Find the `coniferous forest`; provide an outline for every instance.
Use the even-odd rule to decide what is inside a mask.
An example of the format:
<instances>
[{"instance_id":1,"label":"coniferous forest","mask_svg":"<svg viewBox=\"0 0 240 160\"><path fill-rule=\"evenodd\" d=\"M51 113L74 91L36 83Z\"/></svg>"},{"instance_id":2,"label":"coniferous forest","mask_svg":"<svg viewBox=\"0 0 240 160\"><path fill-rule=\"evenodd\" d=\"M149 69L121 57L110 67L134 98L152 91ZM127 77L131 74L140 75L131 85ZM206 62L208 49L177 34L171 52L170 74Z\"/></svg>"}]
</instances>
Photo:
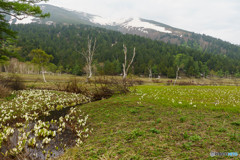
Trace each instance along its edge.
<instances>
[{"instance_id":1,"label":"coniferous forest","mask_svg":"<svg viewBox=\"0 0 240 160\"><path fill-rule=\"evenodd\" d=\"M17 47L21 48L18 52L21 61L30 61L29 53L34 49L38 48L43 50L54 57L51 63L50 71L55 72L60 69L64 72L79 75L84 74L85 61L80 52L87 49L87 37L96 38L96 53L94 56L94 73L97 75L118 75L122 73L122 64L124 60L123 51L123 43L128 47L128 56L131 57L134 47L136 47L136 56L132 66L129 72L135 75L149 75L149 68L152 70L153 76L157 77L159 75L174 78L177 67L176 60L177 55L181 55L182 59L181 73L183 73L187 76L192 76L197 77L206 76L213 73L221 77L228 75L239 75L240 69L240 55L234 52L230 52L225 54L221 53L212 53L207 51L192 49L188 47L175 45L149 39L134 35L123 34L119 32L104 29L85 25L64 25L62 24L52 25L28 24L26 25L11 25L12 29L18 32Z\"/></svg>"}]
</instances>

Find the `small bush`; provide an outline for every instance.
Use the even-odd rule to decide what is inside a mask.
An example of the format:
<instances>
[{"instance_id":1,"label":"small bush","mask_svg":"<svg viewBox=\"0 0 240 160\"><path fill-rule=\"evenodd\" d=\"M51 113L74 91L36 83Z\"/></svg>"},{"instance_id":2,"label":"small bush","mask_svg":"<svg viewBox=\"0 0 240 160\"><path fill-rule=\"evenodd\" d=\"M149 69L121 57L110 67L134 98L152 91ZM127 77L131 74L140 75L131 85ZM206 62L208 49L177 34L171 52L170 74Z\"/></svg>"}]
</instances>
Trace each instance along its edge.
<instances>
[{"instance_id":1,"label":"small bush","mask_svg":"<svg viewBox=\"0 0 240 160\"><path fill-rule=\"evenodd\" d=\"M132 86L133 86L133 82L130 80L125 80L117 79L113 77L112 78L99 77L90 83L93 83L95 85L95 89L93 93L93 99L95 100L99 100L103 98L108 98L112 96L114 94L125 94L129 92L129 87Z\"/></svg>"},{"instance_id":2,"label":"small bush","mask_svg":"<svg viewBox=\"0 0 240 160\"><path fill-rule=\"evenodd\" d=\"M183 135L184 139L188 139L189 137L189 136L186 131Z\"/></svg>"},{"instance_id":3,"label":"small bush","mask_svg":"<svg viewBox=\"0 0 240 160\"><path fill-rule=\"evenodd\" d=\"M160 134L160 131L159 130L155 128L151 128L150 131L151 132L156 134Z\"/></svg>"},{"instance_id":4,"label":"small bush","mask_svg":"<svg viewBox=\"0 0 240 160\"><path fill-rule=\"evenodd\" d=\"M68 92L77 93L85 93L87 89L81 85L78 85L77 79L75 78L73 79L71 79L67 84L67 86L66 84L64 90Z\"/></svg>"},{"instance_id":5,"label":"small bush","mask_svg":"<svg viewBox=\"0 0 240 160\"><path fill-rule=\"evenodd\" d=\"M11 93L11 90L10 89L5 87L1 85L0 86L0 98L8 97Z\"/></svg>"},{"instance_id":6,"label":"small bush","mask_svg":"<svg viewBox=\"0 0 240 160\"><path fill-rule=\"evenodd\" d=\"M191 150L192 143L191 142L187 142L183 144L182 147L187 150Z\"/></svg>"},{"instance_id":7,"label":"small bush","mask_svg":"<svg viewBox=\"0 0 240 160\"><path fill-rule=\"evenodd\" d=\"M4 98L7 100L8 101L9 101L13 99L17 96L16 94L12 94Z\"/></svg>"},{"instance_id":8,"label":"small bush","mask_svg":"<svg viewBox=\"0 0 240 160\"><path fill-rule=\"evenodd\" d=\"M21 90L25 89L25 86L22 79L18 76L14 74L12 74L12 75L4 77L0 75L0 83L3 87L8 88L12 90Z\"/></svg>"},{"instance_id":9,"label":"small bush","mask_svg":"<svg viewBox=\"0 0 240 160\"><path fill-rule=\"evenodd\" d=\"M125 139L127 140L131 140L136 139L136 138L144 135L144 132L139 129L136 129L134 130L130 133L127 135L126 135Z\"/></svg>"},{"instance_id":10,"label":"small bush","mask_svg":"<svg viewBox=\"0 0 240 160\"><path fill-rule=\"evenodd\" d=\"M161 123L162 121L161 117L160 119L159 117L156 121L157 123Z\"/></svg>"},{"instance_id":11,"label":"small bush","mask_svg":"<svg viewBox=\"0 0 240 160\"><path fill-rule=\"evenodd\" d=\"M180 122L182 122L182 123L186 121L187 117L183 116L184 117L180 117Z\"/></svg>"},{"instance_id":12,"label":"small bush","mask_svg":"<svg viewBox=\"0 0 240 160\"><path fill-rule=\"evenodd\" d=\"M240 134L239 134L235 132L234 133L229 135L230 137L231 142L232 141L236 141L240 142Z\"/></svg>"},{"instance_id":13,"label":"small bush","mask_svg":"<svg viewBox=\"0 0 240 160\"><path fill-rule=\"evenodd\" d=\"M161 80L157 79L152 79L152 82L155 83L163 83Z\"/></svg>"},{"instance_id":14,"label":"small bush","mask_svg":"<svg viewBox=\"0 0 240 160\"><path fill-rule=\"evenodd\" d=\"M55 83L56 89L60 91L63 91L73 93L79 93L84 95L88 97L91 97L92 95L88 89L83 84L79 84L76 78L72 79L69 82L65 83Z\"/></svg>"},{"instance_id":15,"label":"small bush","mask_svg":"<svg viewBox=\"0 0 240 160\"><path fill-rule=\"evenodd\" d=\"M88 80L87 83L79 83L76 78L72 79L67 83L55 83L56 89L60 91L64 91L74 93L80 93L88 97L92 97L91 98L93 101L111 97L114 94L125 94L129 92L130 92L129 87L133 86L133 84L137 83L141 83L141 81L138 81L136 82L130 79L125 80L119 79L112 77L113 78L100 77L96 77L98 78ZM86 88L89 87L90 89Z\"/></svg>"},{"instance_id":16,"label":"small bush","mask_svg":"<svg viewBox=\"0 0 240 160\"><path fill-rule=\"evenodd\" d=\"M220 128L216 131L221 132L226 132L228 130L225 128Z\"/></svg>"},{"instance_id":17,"label":"small bush","mask_svg":"<svg viewBox=\"0 0 240 160\"><path fill-rule=\"evenodd\" d=\"M195 135L189 137L189 140L194 141L192 142L198 141L202 139L200 136L195 134Z\"/></svg>"},{"instance_id":18,"label":"small bush","mask_svg":"<svg viewBox=\"0 0 240 160\"><path fill-rule=\"evenodd\" d=\"M240 126L240 121L236 121L238 122L232 122L231 124L236 126Z\"/></svg>"},{"instance_id":19,"label":"small bush","mask_svg":"<svg viewBox=\"0 0 240 160\"><path fill-rule=\"evenodd\" d=\"M131 108L133 109L129 109L130 113L135 114L139 112L137 109Z\"/></svg>"},{"instance_id":20,"label":"small bush","mask_svg":"<svg viewBox=\"0 0 240 160\"><path fill-rule=\"evenodd\" d=\"M11 74L13 75L3 77L5 76L0 75L0 98L7 97L11 95L12 90L20 90L25 89L25 85L23 83L22 79L18 76L14 74Z\"/></svg>"},{"instance_id":21,"label":"small bush","mask_svg":"<svg viewBox=\"0 0 240 160\"><path fill-rule=\"evenodd\" d=\"M93 99L96 100L100 100L104 98L108 98L112 96L115 92L114 90L107 85L107 86L96 87L93 93Z\"/></svg>"},{"instance_id":22,"label":"small bush","mask_svg":"<svg viewBox=\"0 0 240 160\"><path fill-rule=\"evenodd\" d=\"M175 84L182 86L192 85L196 85L194 81L190 81L188 82L178 82Z\"/></svg>"}]
</instances>

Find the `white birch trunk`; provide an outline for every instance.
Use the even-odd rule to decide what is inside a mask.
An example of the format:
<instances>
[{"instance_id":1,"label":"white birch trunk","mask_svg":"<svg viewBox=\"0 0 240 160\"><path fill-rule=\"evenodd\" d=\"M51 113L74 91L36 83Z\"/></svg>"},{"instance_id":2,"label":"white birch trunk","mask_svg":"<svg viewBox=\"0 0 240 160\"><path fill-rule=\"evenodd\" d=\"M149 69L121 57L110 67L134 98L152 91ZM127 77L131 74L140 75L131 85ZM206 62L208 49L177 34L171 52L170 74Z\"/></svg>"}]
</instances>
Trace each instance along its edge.
<instances>
[{"instance_id":1,"label":"white birch trunk","mask_svg":"<svg viewBox=\"0 0 240 160\"><path fill-rule=\"evenodd\" d=\"M86 79L87 83L89 78L90 79L92 76L93 75L92 70L92 65L93 57L95 52L96 46L96 37L93 45L92 47L92 40L91 38L90 40L88 36L88 50L80 53L81 54L83 55L86 60L87 72L86 70L87 74L87 81Z\"/></svg>"},{"instance_id":2,"label":"white birch trunk","mask_svg":"<svg viewBox=\"0 0 240 160\"><path fill-rule=\"evenodd\" d=\"M89 73L88 78L89 80L92 76L92 66L90 64L88 68Z\"/></svg>"},{"instance_id":3,"label":"white birch trunk","mask_svg":"<svg viewBox=\"0 0 240 160\"><path fill-rule=\"evenodd\" d=\"M178 73L180 68L178 67L177 66L176 77L176 78L174 82L174 87L175 85L178 77Z\"/></svg>"},{"instance_id":4,"label":"white birch trunk","mask_svg":"<svg viewBox=\"0 0 240 160\"><path fill-rule=\"evenodd\" d=\"M153 80L152 79L152 69L150 68L148 68L149 72L149 79Z\"/></svg>"},{"instance_id":5,"label":"white birch trunk","mask_svg":"<svg viewBox=\"0 0 240 160\"><path fill-rule=\"evenodd\" d=\"M128 65L127 64L127 49L125 45L123 43L123 46L124 50L123 48L125 59L124 57L123 70L123 80L125 80L127 76L128 72L129 69L135 57L136 52L135 54L135 49L134 47L133 56L131 60ZM127 68L125 67L127 66Z\"/></svg>"},{"instance_id":6,"label":"white birch trunk","mask_svg":"<svg viewBox=\"0 0 240 160\"><path fill-rule=\"evenodd\" d=\"M45 72L43 68L42 69L42 73L43 79L45 83L47 82L45 78L44 72Z\"/></svg>"}]
</instances>

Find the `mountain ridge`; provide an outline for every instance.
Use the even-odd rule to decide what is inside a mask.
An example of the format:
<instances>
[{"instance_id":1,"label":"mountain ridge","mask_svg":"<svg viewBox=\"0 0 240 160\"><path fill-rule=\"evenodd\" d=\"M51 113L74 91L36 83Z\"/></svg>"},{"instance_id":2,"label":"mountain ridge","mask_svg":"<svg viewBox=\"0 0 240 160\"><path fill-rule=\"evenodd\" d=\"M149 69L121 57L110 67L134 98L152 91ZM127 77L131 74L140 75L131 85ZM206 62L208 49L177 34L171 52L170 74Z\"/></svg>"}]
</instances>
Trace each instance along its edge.
<instances>
[{"instance_id":1,"label":"mountain ridge","mask_svg":"<svg viewBox=\"0 0 240 160\"><path fill-rule=\"evenodd\" d=\"M42 19L30 18L33 22L38 23L44 24L51 25L58 23L69 24L84 24L108 29L120 32L124 34L130 34L137 35L154 40L162 41L166 43L175 44L203 51L204 52L209 52L219 54L228 54L234 52L234 56L240 56L240 45L235 45L217 38L212 37L204 34L199 34L170 26L153 20L149 20L141 18L133 18L111 19L107 19L100 16L78 11L75 11L51 5L47 4L41 4L40 6L44 13L49 13L51 14L50 18ZM14 22L14 20L11 21Z\"/></svg>"}]
</instances>

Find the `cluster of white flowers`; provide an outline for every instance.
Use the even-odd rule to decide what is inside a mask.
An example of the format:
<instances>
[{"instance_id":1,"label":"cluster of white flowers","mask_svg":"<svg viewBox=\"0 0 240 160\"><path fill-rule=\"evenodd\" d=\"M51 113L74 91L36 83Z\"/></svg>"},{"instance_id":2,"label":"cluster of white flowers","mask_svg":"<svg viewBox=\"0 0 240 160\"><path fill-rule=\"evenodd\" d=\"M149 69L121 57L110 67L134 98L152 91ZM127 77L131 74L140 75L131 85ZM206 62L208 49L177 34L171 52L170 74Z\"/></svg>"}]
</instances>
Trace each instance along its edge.
<instances>
[{"instance_id":1,"label":"cluster of white flowers","mask_svg":"<svg viewBox=\"0 0 240 160\"><path fill-rule=\"evenodd\" d=\"M136 90L135 95L139 96L139 100L138 104L140 104L144 101L147 100L159 102L159 104L166 105L178 106L201 107L217 107L221 108L232 107L240 106L240 87L236 87L228 86L229 87L217 86L218 87L212 86L205 87L199 86L160 86L156 87L156 86L147 88L143 86L144 87L138 87Z\"/></svg>"},{"instance_id":2,"label":"cluster of white flowers","mask_svg":"<svg viewBox=\"0 0 240 160\"><path fill-rule=\"evenodd\" d=\"M51 138L45 137L42 142L42 144L48 144L51 140Z\"/></svg>"},{"instance_id":3,"label":"cluster of white flowers","mask_svg":"<svg viewBox=\"0 0 240 160\"><path fill-rule=\"evenodd\" d=\"M87 97L81 94L69 93L44 90L25 90L21 91L17 91L13 93L17 95L13 100L4 102L0 105L0 124L12 120L12 119L21 118L25 119L26 121L33 120L38 118L39 114L44 113L44 115L49 115L49 111L62 109L62 108L79 104L85 103L90 101L90 98ZM60 108L58 107L61 106Z\"/></svg>"},{"instance_id":4,"label":"cluster of white flowers","mask_svg":"<svg viewBox=\"0 0 240 160\"><path fill-rule=\"evenodd\" d=\"M40 120L36 121L42 115L46 116L50 115L50 111L58 110L58 111L66 107L73 106L84 103L90 102L90 98L87 97L81 94L43 90L26 90L22 91L16 91L12 94L16 94L15 98L9 101L2 102L0 105L0 149L4 141L8 143L9 137L17 132L18 134L18 141L16 146L5 153L5 156L9 155L16 155L22 152L25 145L33 148L40 145L43 150L44 146L50 143L53 138L58 134L60 135L66 129L68 122L72 126L77 126L72 128L77 130L74 132L78 133L81 131L82 134L79 134L77 141L77 144L82 144L83 138L87 138L88 136L89 129L86 130L86 125L88 116L83 116L84 114L79 110L72 108L69 113L65 116L58 119L60 120L52 120L49 122L44 122ZM53 129L49 129L51 125L57 126ZM14 120L15 124L12 124ZM10 121L12 125L9 125Z\"/></svg>"},{"instance_id":5,"label":"cluster of white flowers","mask_svg":"<svg viewBox=\"0 0 240 160\"><path fill-rule=\"evenodd\" d=\"M2 142L7 140L8 136L12 135L14 133L14 129L10 127L5 126L1 126L0 139L0 149L1 147Z\"/></svg>"},{"instance_id":6,"label":"cluster of white flowers","mask_svg":"<svg viewBox=\"0 0 240 160\"><path fill-rule=\"evenodd\" d=\"M31 137L28 141L28 146L33 147L37 146L36 145L36 138L34 136L32 139Z\"/></svg>"},{"instance_id":7,"label":"cluster of white flowers","mask_svg":"<svg viewBox=\"0 0 240 160\"><path fill-rule=\"evenodd\" d=\"M56 131L49 130L50 124L49 122L42 122L40 119L34 126L34 135L37 137L43 137L43 138L51 136L54 137L56 136Z\"/></svg>"},{"instance_id":8,"label":"cluster of white flowers","mask_svg":"<svg viewBox=\"0 0 240 160\"><path fill-rule=\"evenodd\" d=\"M84 116L83 117L84 113L82 113L80 109L72 108L71 107L69 114L68 113L65 117L65 120L69 122L70 125L75 126L75 130L77 134L77 138L78 137L76 141L76 145L79 146L82 144L83 144L83 139L88 137L89 136L89 132L91 133L93 129L90 130L90 129L86 127L86 124L89 116L88 115Z\"/></svg>"}]
</instances>

